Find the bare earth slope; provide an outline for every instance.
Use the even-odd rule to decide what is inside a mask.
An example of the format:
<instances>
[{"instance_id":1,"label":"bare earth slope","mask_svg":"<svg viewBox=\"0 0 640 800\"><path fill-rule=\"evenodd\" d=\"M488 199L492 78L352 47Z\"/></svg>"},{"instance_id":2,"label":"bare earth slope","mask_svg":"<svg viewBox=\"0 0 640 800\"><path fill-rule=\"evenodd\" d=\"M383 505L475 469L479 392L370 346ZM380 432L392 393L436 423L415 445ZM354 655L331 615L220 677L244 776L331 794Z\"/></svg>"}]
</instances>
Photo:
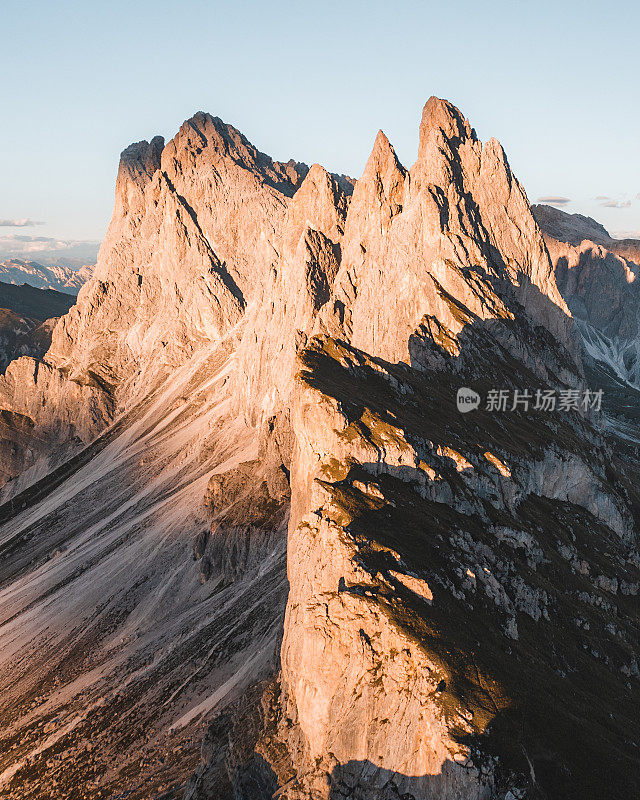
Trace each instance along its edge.
<instances>
[{"instance_id":1,"label":"bare earth slope","mask_svg":"<svg viewBox=\"0 0 640 800\"><path fill-rule=\"evenodd\" d=\"M251 529L244 527L245 553L228 559L237 570L232 581L220 565L212 564L204 580L196 542L208 537L212 519L203 501L210 478L258 455L256 444L228 415L229 401L225 386L230 365L225 351L197 355L178 376L126 416L71 463L48 476L14 503L1 507L0 547L2 554L0 605L2 609L0 680L3 686L0 779L4 797L150 797L170 788L179 797L179 788L197 763L202 716L272 670L286 588L284 573L284 515L275 520L257 558L251 548ZM233 530L219 529L218 538L232 536Z\"/></svg>"}]
</instances>

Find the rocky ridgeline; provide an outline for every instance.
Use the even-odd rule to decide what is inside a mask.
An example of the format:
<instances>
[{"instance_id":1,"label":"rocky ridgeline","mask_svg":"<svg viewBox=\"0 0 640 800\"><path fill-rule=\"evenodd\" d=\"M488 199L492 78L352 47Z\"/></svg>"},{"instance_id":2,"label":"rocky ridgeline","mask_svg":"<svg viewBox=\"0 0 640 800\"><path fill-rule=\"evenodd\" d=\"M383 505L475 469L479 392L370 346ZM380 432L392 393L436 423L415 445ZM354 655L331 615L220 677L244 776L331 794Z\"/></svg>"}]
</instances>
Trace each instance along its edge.
<instances>
[{"instance_id":1,"label":"rocky ridgeline","mask_svg":"<svg viewBox=\"0 0 640 800\"><path fill-rule=\"evenodd\" d=\"M583 303L585 323L610 338L611 325L595 318L597 267L579 268L582 227L536 210L545 238L497 140L481 143L459 110L434 97L423 108L417 162L407 170L381 131L359 181L331 174L320 166L275 162L220 119L197 113L166 146L160 138L130 146L121 158L113 217L92 278L80 291L77 304L56 326L44 360L20 358L0 381L4 447L15 478L4 490L13 510L37 502L42 458L67 451L92 464L82 446L121 431L127 455L127 426L136 423L135 473L144 496L171 497L171 526L182 512L190 520L198 486L198 513L209 517L190 544L199 583L212 598L233 597L239 620L237 633L212 621L207 635L227 643L211 675L224 684L205 711L217 711L184 797L288 798L292 800L600 798L634 796L639 772L637 635L639 463L634 440L617 438L594 413L475 412L462 415L455 408L457 388L563 388L583 391L594 370L581 357L589 340L569 312ZM146 797L168 788L147 754L133 776L132 764L100 766L101 737L112 743L119 722L104 720L84 795ZM278 556L287 525L288 598L276 671L266 675L274 636L247 656L261 622L270 631L280 627ZM8 787L17 798L23 786L46 797L53 766L38 776L17 769ZM174 662L168 699L189 721L187 683ZM173 469L183 482L191 469L199 476L184 499L165 483ZM123 595L148 579L120 568L114 581ZM192 761L170 762L174 797ZM267 575L278 588L261 604L253 583ZM143 616L126 636L144 638L154 620ZM153 440L155 473L140 447ZM145 735L141 722L129 747L134 753ZM197 671L201 678L214 668L200 655ZM164 565L168 577L184 569L178 560ZM135 535L145 536L146 517L136 517ZM147 406L153 408L153 426L143 424ZM217 363L209 382L202 364ZM169 550L179 559L178 532ZM249 606L240 600L253 587Z\"/></svg>"}]
</instances>

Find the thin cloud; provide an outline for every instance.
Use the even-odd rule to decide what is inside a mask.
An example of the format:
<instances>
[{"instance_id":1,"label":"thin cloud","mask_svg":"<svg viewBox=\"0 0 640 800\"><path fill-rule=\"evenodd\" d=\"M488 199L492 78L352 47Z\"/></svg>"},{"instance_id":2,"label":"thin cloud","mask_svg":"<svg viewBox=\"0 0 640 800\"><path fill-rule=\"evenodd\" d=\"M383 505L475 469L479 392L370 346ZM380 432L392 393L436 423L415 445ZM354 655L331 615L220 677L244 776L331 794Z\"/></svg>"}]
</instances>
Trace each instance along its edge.
<instances>
[{"instance_id":1,"label":"thin cloud","mask_svg":"<svg viewBox=\"0 0 640 800\"><path fill-rule=\"evenodd\" d=\"M631 200L618 200L610 199L599 203L602 207L611 208L626 208L631 206Z\"/></svg>"},{"instance_id":2,"label":"thin cloud","mask_svg":"<svg viewBox=\"0 0 640 800\"><path fill-rule=\"evenodd\" d=\"M29 218L23 218L19 219L0 219L0 227L30 227L34 226L43 225L45 222L37 221L33 220Z\"/></svg>"},{"instance_id":3,"label":"thin cloud","mask_svg":"<svg viewBox=\"0 0 640 800\"><path fill-rule=\"evenodd\" d=\"M595 197L595 200L600 201L606 201L612 199L608 196L604 195L600 195Z\"/></svg>"},{"instance_id":4,"label":"thin cloud","mask_svg":"<svg viewBox=\"0 0 640 800\"><path fill-rule=\"evenodd\" d=\"M568 204L572 201L568 198L560 196L544 196L538 198L537 202L546 204L553 205L563 206Z\"/></svg>"},{"instance_id":5,"label":"thin cloud","mask_svg":"<svg viewBox=\"0 0 640 800\"><path fill-rule=\"evenodd\" d=\"M0 237L0 260L13 259L34 259L44 264L61 258L78 259L86 263L95 263L100 242L77 240L66 240L40 236L36 237L18 234L9 234Z\"/></svg>"}]
</instances>

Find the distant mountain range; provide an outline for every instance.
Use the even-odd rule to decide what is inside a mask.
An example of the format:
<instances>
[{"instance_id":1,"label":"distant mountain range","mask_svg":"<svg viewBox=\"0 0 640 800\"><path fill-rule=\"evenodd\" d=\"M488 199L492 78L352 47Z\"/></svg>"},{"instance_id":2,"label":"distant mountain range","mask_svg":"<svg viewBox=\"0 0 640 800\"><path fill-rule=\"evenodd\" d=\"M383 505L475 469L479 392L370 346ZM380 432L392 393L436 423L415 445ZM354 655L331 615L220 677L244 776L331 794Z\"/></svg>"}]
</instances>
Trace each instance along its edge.
<instances>
[{"instance_id":1,"label":"distant mountain range","mask_svg":"<svg viewBox=\"0 0 640 800\"><path fill-rule=\"evenodd\" d=\"M67 294L77 295L80 288L91 276L94 267L86 265L76 268L64 265L52 265L46 266L37 262L18 259L0 260L0 281L9 284L21 285L26 284L41 289L50 289Z\"/></svg>"}]
</instances>

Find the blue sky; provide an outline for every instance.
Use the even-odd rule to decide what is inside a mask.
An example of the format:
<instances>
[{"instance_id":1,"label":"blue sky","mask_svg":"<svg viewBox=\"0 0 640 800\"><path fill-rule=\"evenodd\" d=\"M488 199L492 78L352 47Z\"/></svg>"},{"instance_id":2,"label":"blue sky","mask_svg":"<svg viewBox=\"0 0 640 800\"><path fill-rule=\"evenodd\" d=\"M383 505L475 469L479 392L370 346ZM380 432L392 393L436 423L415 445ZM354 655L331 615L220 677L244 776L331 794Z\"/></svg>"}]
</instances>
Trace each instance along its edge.
<instances>
[{"instance_id":1,"label":"blue sky","mask_svg":"<svg viewBox=\"0 0 640 800\"><path fill-rule=\"evenodd\" d=\"M569 199L564 208L594 216L613 232L640 231L640 88L639 8L630 2L436 2L301 2L108 1L1 0L0 5L0 72L3 89L0 110L0 221L25 220L45 223L35 226L0 225L0 235L69 239L102 239L110 216L118 155L128 143L156 135L173 136L183 120L199 110L209 111L240 128L257 147L280 159L293 158L359 176L379 128L384 129L406 166L415 160L420 109L431 93L450 99L460 107L482 138L499 137L532 202L547 195Z\"/></svg>"}]
</instances>

